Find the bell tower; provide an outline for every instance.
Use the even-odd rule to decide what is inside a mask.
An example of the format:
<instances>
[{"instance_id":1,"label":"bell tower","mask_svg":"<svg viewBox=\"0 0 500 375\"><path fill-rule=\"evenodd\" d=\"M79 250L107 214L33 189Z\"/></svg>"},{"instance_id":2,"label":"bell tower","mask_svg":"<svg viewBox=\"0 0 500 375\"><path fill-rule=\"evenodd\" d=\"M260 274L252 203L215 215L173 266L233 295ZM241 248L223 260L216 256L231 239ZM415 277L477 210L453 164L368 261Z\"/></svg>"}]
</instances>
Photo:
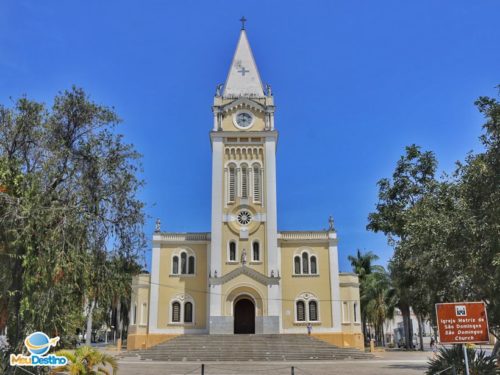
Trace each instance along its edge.
<instances>
[{"instance_id":1,"label":"bell tower","mask_svg":"<svg viewBox=\"0 0 500 375\"><path fill-rule=\"evenodd\" d=\"M274 99L270 85L263 86L249 42L242 17L242 27L234 56L225 83L217 86L213 104L213 126L210 136L212 147L212 196L211 241L209 260L209 333L232 333L231 314L224 299L234 286L221 281L221 277L239 272L249 272L263 279L273 278L273 285L265 285L258 294L264 301L261 313L265 332L276 333L280 331L281 287L279 283L280 263L277 241L276 174L276 147L278 134L274 126Z\"/></svg>"}]
</instances>

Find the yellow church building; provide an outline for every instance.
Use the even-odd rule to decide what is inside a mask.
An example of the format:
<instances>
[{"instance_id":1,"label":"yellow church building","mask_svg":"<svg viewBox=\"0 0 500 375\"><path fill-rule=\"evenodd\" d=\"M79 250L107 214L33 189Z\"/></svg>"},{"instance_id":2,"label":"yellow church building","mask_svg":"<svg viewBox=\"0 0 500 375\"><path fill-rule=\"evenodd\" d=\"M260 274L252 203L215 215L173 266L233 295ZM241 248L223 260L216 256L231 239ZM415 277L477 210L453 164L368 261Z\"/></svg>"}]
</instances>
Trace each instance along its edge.
<instances>
[{"instance_id":1,"label":"yellow church building","mask_svg":"<svg viewBox=\"0 0 500 375\"><path fill-rule=\"evenodd\" d=\"M242 29L225 84L217 87L213 105L213 125L210 134L212 149L212 197L211 232L174 233L161 231L159 221L153 236L151 274L142 274L133 278L130 319L127 344L128 349L147 348L181 334L276 334L307 333L308 325L314 336L339 346L363 347L361 327L358 277L351 273L339 273L337 233L330 218L329 230L317 231L279 231L277 227L276 167L276 149L278 138L274 117L275 111L274 98L269 85L263 86L245 29Z\"/></svg>"}]
</instances>

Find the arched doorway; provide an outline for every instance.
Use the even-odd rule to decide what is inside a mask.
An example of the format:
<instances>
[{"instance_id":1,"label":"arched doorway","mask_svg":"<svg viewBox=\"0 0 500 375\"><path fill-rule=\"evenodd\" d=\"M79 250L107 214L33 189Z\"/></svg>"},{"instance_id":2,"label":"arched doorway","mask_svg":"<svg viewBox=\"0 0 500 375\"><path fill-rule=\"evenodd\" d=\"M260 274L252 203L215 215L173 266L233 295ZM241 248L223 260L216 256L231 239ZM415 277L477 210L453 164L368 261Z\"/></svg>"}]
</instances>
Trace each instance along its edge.
<instances>
[{"instance_id":1,"label":"arched doorway","mask_svg":"<svg viewBox=\"0 0 500 375\"><path fill-rule=\"evenodd\" d=\"M253 302L248 298L241 298L235 303L234 308L234 334L255 334L255 306Z\"/></svg>"}]
</instances>

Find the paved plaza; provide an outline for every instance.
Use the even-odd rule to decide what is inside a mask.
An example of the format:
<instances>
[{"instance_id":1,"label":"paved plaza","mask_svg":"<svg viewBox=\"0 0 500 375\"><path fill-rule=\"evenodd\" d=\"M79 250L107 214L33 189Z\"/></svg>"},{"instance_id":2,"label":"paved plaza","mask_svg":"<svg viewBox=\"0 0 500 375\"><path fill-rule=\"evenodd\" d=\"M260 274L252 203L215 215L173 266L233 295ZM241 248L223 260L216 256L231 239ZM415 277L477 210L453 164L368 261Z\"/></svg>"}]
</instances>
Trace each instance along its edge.
<instances>
[{"instance_id":1,"label":"paved plaza","mask_svg":"<svg viewBox=\"0 0 500 375\"><path fill-rule=\"evenodd\" d=\"M376 358L372 360L317 361L301 362L209 362L205 364L205 375L224 375L237 374L241 375L260 374L284 375L291 374L291 367L294 366L294 375L303 375L342 374L348 375L385 374L403 375L408 374L424 374L427 367L427 362L431 352L387 352L383 353L376 353ZM191 362L175 362L143 361L128 357L119 361L119 375L141 374L148 375L159 374L178 375L201 374L201 363Z\"/></svg>"}]
</instances>

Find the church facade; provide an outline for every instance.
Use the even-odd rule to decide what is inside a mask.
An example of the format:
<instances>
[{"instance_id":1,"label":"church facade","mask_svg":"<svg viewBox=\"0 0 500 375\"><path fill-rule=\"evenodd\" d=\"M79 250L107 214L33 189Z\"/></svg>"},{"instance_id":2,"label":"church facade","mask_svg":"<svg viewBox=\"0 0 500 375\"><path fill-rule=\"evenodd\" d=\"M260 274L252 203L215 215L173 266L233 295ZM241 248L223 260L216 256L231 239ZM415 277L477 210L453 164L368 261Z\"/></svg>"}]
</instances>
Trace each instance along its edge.
<instances>
[{"instance_id":1,"label":"church facade","mask_svg":"<svg viewBox=\"0 0 500 375\"><path fill-rule=\"evenodd\" d=\"M339 273L337 233L330 218L328 231L279 231L277 227L276 167L276 149L278 137L274 119L275 105L270 86L263 86L246 34L243 27L225 84L217 87L213 105L213 122L210 138L212 146L212 198L211 233L176 233L162 232L158 221L153 238L151 274L141 274L133 278L130 322L127 345L129 349L149 347L180 334L273 334L306 333L308 326L316 336L339 346L363 347L360 311L358 277L353 273Z\"/></svg>"}]
</instances>

